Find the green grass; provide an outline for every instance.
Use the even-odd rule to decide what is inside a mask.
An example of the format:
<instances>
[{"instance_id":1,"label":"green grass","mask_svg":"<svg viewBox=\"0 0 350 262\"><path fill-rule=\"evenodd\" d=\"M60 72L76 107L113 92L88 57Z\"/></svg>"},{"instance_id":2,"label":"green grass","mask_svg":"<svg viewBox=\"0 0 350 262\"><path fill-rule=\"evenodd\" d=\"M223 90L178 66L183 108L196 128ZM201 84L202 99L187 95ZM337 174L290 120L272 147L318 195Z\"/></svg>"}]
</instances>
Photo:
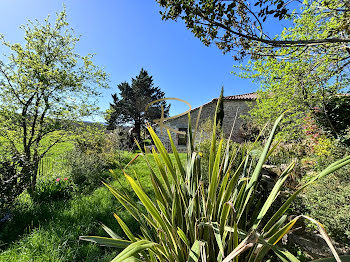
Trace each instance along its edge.
<instances>
[{"instance_id":1,"label":"green grass","mask_svg":"<svg viewBox=\"0 0 350 262\"><path fill-rule=\"evenodd\" d=\"M67 171L65 158L66 154L74 148L74 143L71 141L66 141L57 144L49 150L41 161L39 165L39 176L64 176L64 175ZM47 141L51 138L47 137L49 138L43 139L42 143L46 149L47 145Z\"/></svg>"},{"instance_id":2,"label":"green grass","mask_svg":"<svg viewBox=\"0 0 350 262\"><path fill-rule=\"evenodd\" d=\"M74 147L74 143L71 141L65 141L67 142L63 142L59 143L52 148L52 149L47 152L46 156L49 157L59 157L66 153L68 151L72 150Z\"/></svg>"},{"instance_id":3,"label":"green grass","mask_svg":"<svg viewBox=\"0 0 350 262\"><path fill-rule=\"evenodd\" d=\"M2 242L6 243L2 248L0 255L0 261L110 261L115 257L118 251L114 249L98 246L94 244L78 240L79 236L84 235L106 235L98 223L101 222L105 224L117 233L123 235L122 231L113 216L113 212L116 212L130 227L134 232L138 232L138 227L131 217L121 209L117 201L105 187L101 186L89 195L76 195L73 199L66 201L61 201L43 202L39 204L33 202L28 195L22 195L14 211L14 219L4 228L0 228L0 247ZM149 192L151 185L148 176L148 167L140 156L126 171L135 178L134 171L136 172L144 189ZM115 170L120 182L114 181L112 185L119 188L127 185L120 170ZM185 154L180 154L183 161L186 157ZM155 163L151 161L152 166Z\"/></svg>"}]
</instances>

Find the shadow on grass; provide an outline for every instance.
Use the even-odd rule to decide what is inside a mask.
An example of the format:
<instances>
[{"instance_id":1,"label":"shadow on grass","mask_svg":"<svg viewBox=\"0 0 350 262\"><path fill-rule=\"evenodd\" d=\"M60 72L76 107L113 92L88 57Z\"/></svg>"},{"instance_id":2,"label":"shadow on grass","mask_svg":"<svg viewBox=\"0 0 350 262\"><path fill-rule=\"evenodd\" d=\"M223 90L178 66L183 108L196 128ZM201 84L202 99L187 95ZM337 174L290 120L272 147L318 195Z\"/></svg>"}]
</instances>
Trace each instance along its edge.
<instances>
[{"instance_id":1,"label":"shadow on grass","mask_svg":"<svg viewBox=\"0 0 350 262\"><path fill-rule=\"evenodd\" d=\"M73 200L63 201L42 202L38 204L33 203L28 200L23 203L17 205L13 212L13 219L7 223L1 231L0 236L1 241L5 243L0 254L0 261L110 261L117 254L118 250L105 247L101 247L93 244L78 240L81 235L106 235L98 222L101 222L107 225L118 234L124 236L113 215L119 205L107 188L101 187L96 190L90 195L76 195ZM138 232L138 227L135 221L123 211L117 213L121 216L134 232Z\"/></svg>"}]
</instances>

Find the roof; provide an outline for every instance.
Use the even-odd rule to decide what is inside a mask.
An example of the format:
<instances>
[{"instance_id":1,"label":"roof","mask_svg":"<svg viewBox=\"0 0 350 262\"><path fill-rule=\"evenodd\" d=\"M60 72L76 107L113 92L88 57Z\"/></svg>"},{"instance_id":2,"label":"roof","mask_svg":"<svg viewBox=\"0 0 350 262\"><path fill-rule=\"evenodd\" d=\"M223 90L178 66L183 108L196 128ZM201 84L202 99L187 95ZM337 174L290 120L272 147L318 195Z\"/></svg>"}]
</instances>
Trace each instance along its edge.
<instances>
[{"instance_id":1,"label":"roof","mask_svg":"<svg viewBox=\"0 0 350 262\"><path fill-rule=\"evenodd\" d=\"M254 92L255 93L249 93L237 95L230 96L226 96L225 95L224 100L256 100L257 96L258 95ZM217 101L218 99L219 98L215 98L211 101Z\"/></svg>"},{"instance_id":2,"label":"roof","mask_svg":"<svg viewBox=\"0 0 350 262\"><path fill-rule=\"evenodd\" d=\"M237 95L227 96L224 97L224 102L225 100L229 101L240 100L245 101L243 100L249 101L256 100L257 98L257 93L255 92L251 93L249 93ZM192 112L199 109L201 107L205 106L214 102L217 102L218 98L215 98L210 101L198 107L191 109L190 113L191 112ZM170 120L174 119L178 118L184 115L182 114L179 115L171 119ZM165 120L165 122L168 121L169 121L169 120Z\"/></svg>"}]
</instances>

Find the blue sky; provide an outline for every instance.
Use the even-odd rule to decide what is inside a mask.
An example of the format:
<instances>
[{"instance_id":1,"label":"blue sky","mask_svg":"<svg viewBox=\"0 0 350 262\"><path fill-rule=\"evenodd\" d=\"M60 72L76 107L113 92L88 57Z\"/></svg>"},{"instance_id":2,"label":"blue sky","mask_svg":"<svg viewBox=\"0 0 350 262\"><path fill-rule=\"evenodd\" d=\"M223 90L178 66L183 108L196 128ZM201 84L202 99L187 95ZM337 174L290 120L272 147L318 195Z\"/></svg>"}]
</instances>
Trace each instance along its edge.
<instances>
[{"instance_id":1,"label":"blue sky","mask_svg":"<svg viewBox=\"0 0 350 262\"><path fill-rule=\"evenodd\" d=\"M104 91L99 103L102 110L107 110L111 101L111 94L117 92L117 84L124 81L130 81L132 77L137 75L142 67L153 76L155 84L163 90L167 97L177 97L187 101L195 108L219 95L221 86L225 86L225 95L231 95L252 92L257 90L258 86L249 80L243 80L231 74L235 62L230 54L223 55L215 46L206 47L188 31L182 22L162 21L159 12L160 8L154 0L117 0L113 1L74 0L59 1L47 0L2 0L0 11L0 33L5 34L5 39L11 42L23 42L23 31L19 30L20 25L26 23L28 19L43 21L49 13L54 18L55 13L62 10L63 2L66 6L68 21L71 27L82 36L77 48L78 54L96 53L95 63L103 67L110 76L110 89ZM172 103L171 115L177 114L187 110L186 105L179 103ZM0 48L1 53L5 50Z\"/></svg>"}]
</instances>

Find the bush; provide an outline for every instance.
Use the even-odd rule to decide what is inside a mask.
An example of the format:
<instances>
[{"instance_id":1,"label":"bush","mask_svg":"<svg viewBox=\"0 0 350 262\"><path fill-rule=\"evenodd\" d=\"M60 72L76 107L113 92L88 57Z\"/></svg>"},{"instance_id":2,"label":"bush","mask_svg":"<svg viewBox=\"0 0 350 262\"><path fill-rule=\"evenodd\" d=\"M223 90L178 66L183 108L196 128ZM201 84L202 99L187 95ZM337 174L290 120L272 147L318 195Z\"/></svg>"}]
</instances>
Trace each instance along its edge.
<instances>
[{"instance_id":1,"label":"bush","mask_svg":"<svg viewBox=\"0 0 350 262\"><path fill-rule=\"evenodd\" d=\"M104 158L98 153L94 152L88 152L90 153L83 152L76 148L69 153L67 157L67 161L70 168L70 172L69 173L74 183L78 188L82 190L86 188L95 188L101 185L101 179L106 178L102 174L111 166L106 163Z\"/></svg>"},{"instance_id":2,"label":"bush","mask_svg":"<svg viewBox=\"0 0 350 262\"><path fill-rule=\"evenodd\" d=\"M302 212L308 214L321 222L327 229L332 237L336 240L343 243L350 243L350 175L350 166L345 166L330 176L325 178L318 183L308 188L301 196L296 207L297 212ZM303 160L306 174L301 182L303 185L309 177L315 176L315 172L311 171L311 167L317 170L321 170L339 158L350 153L350 149L340 141L331 137L320 137L315 145L313 149L314 154ZM310 166L306 167L307 162Z\"/></svg>"},{"instance_id":3,"label":"bush","mask_svg":"<svg viewBox=\"0 0 350 262\"><path fill-rule=\"evenodd\" d=\"M120 154L119 147L119 137L117 133L105 133L103 129L89 127L85 132L77 137L75 141L73 150L67 154L67 164L69 167L69 174L75 184L81 189L91 189L101 185L101 180L106 179L110 176L106 170L115 167L118 163L120 156L117 160L117 155Z\"/></svg>"},{"instance_id":4,"label":"bush","mask_svg":"<svg viewBox=\"0 0 350 262\"><path fill-rule=\"evenodd\" d=\"M38 181L37 184L36 191L33 193L32 197L35 202L42 202L60 200L65 200L70 199L73 195L76 189L75 185L72 183L71 179L65 177L63 178L44 178Z\"/></svg>"},{"instance_id":5,"label":"bush","mask_svg":"<svg viewBox=\"0 0 350 262\"><path fill-rule=\"evenodd\" d=\"M350 182L346 183L340 178L335 175L332 175L307 189L300 199L302 199L302 203L305 207L305 212L319 221L324 225L334 239L342 243L350 243Z\"/></svg>"},{"instance_id":6,"label":"bush","mask_svg":"<svg viewBox=\"0 0 350 262\"><path fill-rule=\"evenodd\" d=\"M9 209L16 198L19 195L26 189L30 181L28 176L24 176L21 171L22 170L21 166L22 166L26 163L20 158L14 158L11 160L2 160L0 163L0 220L3 220L3 215Z\"/></svg>"},{"instance_id":7,"label":"bush","mask_svg":"<svg viewBox=\"0 0 350 262\"><path fill-rule=\"evenodd\" d=\"M255 126L255 122L249 119L247 118L249 117L243 117L244 121L241 128L242 136L244 140L245 141L249 141L253 142L259 135L261 130L260 129L256 124Z\"/></svg>"},{"instance_id":8,"label":"bush","mask_svg":"<svg viewBox=\"0 0 350 262\"><path fill-rule=\"evenodd\" d=\"M349 196L350 192L350 167L346 166L335 172L330 176L307 188L299 197L293 206L293 212L297 214L307 214L324 224L327 230L334 239L342 243L350 243L350 200ZM277 166L295 159L296 166L291 177L294 178L289 184L295 187L305 184L308 180L313 178L316 174L340 158L350 153L349 147L345 146L342 140L336 139L329 135L317 126L314 120L309 117L305 123L304 129L305 133L305 139L300 143L291 142L289 143L281 143L271 155L268 160L272 164Z\"/></svg>"}]
</instances>

